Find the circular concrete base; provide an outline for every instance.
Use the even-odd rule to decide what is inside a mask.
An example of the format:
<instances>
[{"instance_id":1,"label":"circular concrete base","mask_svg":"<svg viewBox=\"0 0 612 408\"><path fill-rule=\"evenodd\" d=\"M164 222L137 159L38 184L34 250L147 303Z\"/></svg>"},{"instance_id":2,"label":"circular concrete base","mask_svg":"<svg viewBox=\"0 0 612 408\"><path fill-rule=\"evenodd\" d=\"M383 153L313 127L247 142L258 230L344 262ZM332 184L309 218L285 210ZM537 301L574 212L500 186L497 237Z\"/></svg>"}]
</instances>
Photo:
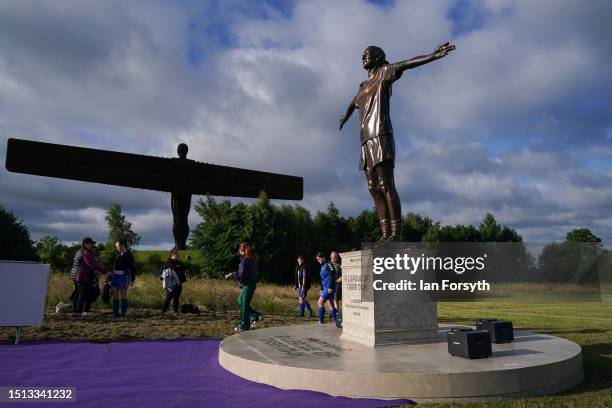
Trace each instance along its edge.
<instances>
[{"instance_id":1,"label":"circular concrete base","mask_svg":"<svg viewBox=\"0 0 612 408\"><path fill-rule=\"evenodd\" d=\"M523 331L515 331L515 343L493 344L493 358L471 360L449 355L447 351L446 332L452 325L440 326L438 343L396 345L374 348L339 339L341 331L331 324L275 327L244 332L223 339L219 349L219 361L224 368L243 378L283 389L312 390L338 396L382 398L407 398L417 401L458 401L523 398L558 393L578 385L583 379L581 348L573 342L553 336Z\"/></svg>"}]
</instances>

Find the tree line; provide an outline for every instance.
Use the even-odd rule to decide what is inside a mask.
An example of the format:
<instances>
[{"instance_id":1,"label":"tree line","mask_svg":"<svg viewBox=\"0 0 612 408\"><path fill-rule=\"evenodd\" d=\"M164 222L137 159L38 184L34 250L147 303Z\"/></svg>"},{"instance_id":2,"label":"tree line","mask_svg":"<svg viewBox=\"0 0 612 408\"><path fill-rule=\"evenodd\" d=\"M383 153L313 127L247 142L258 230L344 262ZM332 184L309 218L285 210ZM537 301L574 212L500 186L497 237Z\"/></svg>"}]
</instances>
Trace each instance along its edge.
<instances>
[{"instance_id":1,"label":"tree line","mask_svg":"<svg viewBox=\"0 0 612 408\"><path fill-rule=\"evenodd\" d=\"M196 266L200 275L214 278L236 268L238 261L237 249L240 242L247 241L253 246L261 280L281 284L292 283L296 256L304 255L312 270L318 270L313 257L319 250L328 253L332 250L342 252L360 249L362 242L376 242L381 235L375 210L365 210L355 216L343 217L332 201L325 211L318 211L314 216L301 205L274 205L263 193L259 199L250 204L240 203L233 204L228 200L218 201L212 197L201 198L194 208L202 220L192 231L189 248L199 250L203 256ZM517 270L525 271L530 280L576 280L578 276L586 276L601 259L609 259L609 252L601 245L601 239L585 228L575 229L567 233L565 241L548 243L537 259L533 259L523 246L523 238L512 228L498 223L492 214L486 214L479 226L467 225L443 226L429 217L409 212L402 219L402 242L509 242L516 243L500 271L509 280L520 280ZM53 270L67 272L71 268L74 254L80 245L63 245L57 237L45 236L35 242L30 239L28 228L9 211L0 206L0 235L6 237L0 245L0 259L37 260L51 264ZM98 253L103 263L110 267L114 256L114 242L125 238L130 246L136 246L140 240L140 235L134 232L120 205L110 204L106 214L108 234L107 242L98 244ZM139 272L156 272L163 261L157 254L137 265ZM582 247L575 243L590 243Z\"/></svg>"},{"instance_id":2,"label":"tree line","mask_svg":"<svg viewBox=\"0 0 612 408\"><path fill-rule=\"evenodd\" d=\"M353 217L343 217L332 201L325 211L318 211L313 218L309 211L299 205L274 205L263 193L257 201L250 204L240 203L232 204L229 200L218 201L211 197L199 200L195 208L203 221L192 230L190 246L201 251L203 266L209 275L231 270L237 263L237 246L242 241L248 241L253 246L258 265L258 272L262 280L278 283L288 283L292 281L296 255L303 254L314 270L318 270L313 257L319 251L329 254L332 249L341 252L360 249L362 242L376 242L381 236L378 218L374 210L365 210ZM493 215L487 213L479 226L466 225L442 226L428 217L409 212L402 219L402 241L409 242L522 242L522 237L512 228L498 224Z\"/></svg>"}]
</instances>

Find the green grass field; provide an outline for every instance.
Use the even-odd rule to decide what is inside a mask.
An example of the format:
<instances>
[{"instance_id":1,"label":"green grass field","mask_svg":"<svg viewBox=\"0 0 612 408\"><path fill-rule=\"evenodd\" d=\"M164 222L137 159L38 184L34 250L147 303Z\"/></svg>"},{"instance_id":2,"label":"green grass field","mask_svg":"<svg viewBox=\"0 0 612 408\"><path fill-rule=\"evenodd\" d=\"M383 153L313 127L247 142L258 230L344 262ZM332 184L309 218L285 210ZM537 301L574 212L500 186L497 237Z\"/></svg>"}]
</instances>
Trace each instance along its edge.
<instances>
[{"instance_id":1,"label":"green grass field","mask_svg":"<svg viewBox=\"0 0 612 408\"><path fill-rule=\"evenodd\" d=\"M238 290L232 282L200 279L189 280L185 286L182 298L183 303L193 303L202 307L203 312L199 315L159 316L163 294L160 281L153 275L141 275L130 292L131 309L127 319L114 320L108 307L99 301L93 308L94 313L88 318L75 317L70 314L55 314L53 306L61 300L67 302L73 284L66 275L51 274L47 301L48 309L43 326L23 329L23 341L42 340L80 340L102 342L142 339L207 338L222 338L233 333L233 325L238 316L236 303ZM506 300L481 302L439 302L438 307L439 322L444 323L472 324L479 317L493 317L512 320L516 329L525 329L567 338L581 345L583 352L585 380L579 387L564 394L556 396L515 401L462 404L461 407L591 407L595 408L612 407L612 302L576 302L510 301ZM287 324L314 323L314 319L307 318L303 320L296 317L296 300L292 288L260 283L254 298L254 307L267 315L261 327ZM6 343L14 339L14 330L3 327L0 331L0 341ZM316 304L317 288L313 288L310 293L311 304ZM449 407L458 405L446 404L421 404L428 407Z\"/></svg>"}]
</instances>

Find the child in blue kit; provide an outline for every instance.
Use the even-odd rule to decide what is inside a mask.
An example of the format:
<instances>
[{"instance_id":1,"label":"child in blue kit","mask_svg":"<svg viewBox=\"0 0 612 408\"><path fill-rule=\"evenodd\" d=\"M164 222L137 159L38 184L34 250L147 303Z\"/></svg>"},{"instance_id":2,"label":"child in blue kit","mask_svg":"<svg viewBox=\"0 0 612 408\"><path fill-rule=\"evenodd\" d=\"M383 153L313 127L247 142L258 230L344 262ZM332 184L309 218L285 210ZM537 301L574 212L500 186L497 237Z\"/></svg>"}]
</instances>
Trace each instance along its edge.
<instances>
[{"instance_id":1,"label":"child in blue kit","mask_svg":"<svg viewBox=\"0 0 612 408\"><path fill-rule=\"evenodd\" d=\"M322 252L318 252L316 256L317 262L321 265L320 276L321 276L322 288L318 302L318 307L319 323L324 324L325 310L324 304L327 303L329 306L331 316L334 322L336 321L336 310L334 307L334 296L336 284L332 266L331 266Z\"/></svg>"}]
</instances>

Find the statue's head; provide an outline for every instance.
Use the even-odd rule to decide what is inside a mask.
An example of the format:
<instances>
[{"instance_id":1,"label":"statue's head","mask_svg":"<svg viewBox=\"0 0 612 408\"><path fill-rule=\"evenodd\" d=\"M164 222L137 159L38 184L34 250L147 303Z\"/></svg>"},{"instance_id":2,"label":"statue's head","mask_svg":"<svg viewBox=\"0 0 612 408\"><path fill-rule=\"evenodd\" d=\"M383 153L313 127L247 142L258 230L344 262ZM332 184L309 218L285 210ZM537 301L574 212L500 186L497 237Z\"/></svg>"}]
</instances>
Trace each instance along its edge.
<instances>
[{"instance_id":1,"label":"statue's head","mask_svg":"<svg viewBox=\"0 0 612 408\"><path fill-rule=\"evenodd\" d=\"M178 155L181 159L185 159L187 155L188 151L188 147L187 144L183 143L180 143L178 146L177 151Z\"/></svg>"},{"instance_id":2,"label":"statue's head","mask_svg":"<svg viewBox=\"0 0 612 408\"><path fill-rule=\"evenodd\" d=\"M375 46L368 46L364 51L362 56L362 60L363 68L367 70L370 69L375 68L382 65L387 64L385 52L379 47Z\"/></svg>"}]
</instances>

